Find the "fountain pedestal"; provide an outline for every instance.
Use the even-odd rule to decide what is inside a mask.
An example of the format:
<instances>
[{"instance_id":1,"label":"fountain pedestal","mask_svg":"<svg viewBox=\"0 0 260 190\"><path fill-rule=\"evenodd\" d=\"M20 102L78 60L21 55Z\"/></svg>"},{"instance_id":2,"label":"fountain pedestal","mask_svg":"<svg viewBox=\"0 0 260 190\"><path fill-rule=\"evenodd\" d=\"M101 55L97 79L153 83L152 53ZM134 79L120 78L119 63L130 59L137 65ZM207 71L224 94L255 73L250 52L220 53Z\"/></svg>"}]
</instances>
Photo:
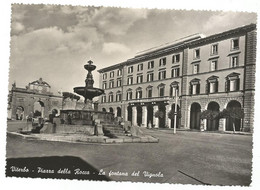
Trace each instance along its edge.
<instances>
[{"instance_id":1,"label":"fountain pedestal","mask_svg":"<svg viewBox=\"0 0 260 190\"><path fill-rule=\"evenodd\" d=\"M94 110L92 106L93 105L93 101L88 99L85 101L84 108L83 106L82 110Z\"/></svg>"}]
</instances>

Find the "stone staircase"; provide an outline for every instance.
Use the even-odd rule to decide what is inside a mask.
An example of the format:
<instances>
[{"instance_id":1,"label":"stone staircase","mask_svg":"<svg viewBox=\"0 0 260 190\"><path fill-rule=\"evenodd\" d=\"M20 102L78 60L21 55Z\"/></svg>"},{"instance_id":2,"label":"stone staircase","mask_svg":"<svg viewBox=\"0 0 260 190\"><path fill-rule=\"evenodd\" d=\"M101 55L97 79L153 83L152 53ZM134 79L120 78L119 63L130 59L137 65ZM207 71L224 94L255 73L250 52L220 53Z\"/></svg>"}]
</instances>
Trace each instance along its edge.
<instances>
[{"instance_id":1,"label":"stone staircase","mask_svg":"<svg viewBox=\"0 0 260 190\"><path fill-rule=\"evenodd\" d=\"M123 128L123 126L117 124L111 123L102 123L103 131L105 136L107 136L111 138L114 138L118 136L125 136L125 132Z\"/></svg>"}]
</instances>

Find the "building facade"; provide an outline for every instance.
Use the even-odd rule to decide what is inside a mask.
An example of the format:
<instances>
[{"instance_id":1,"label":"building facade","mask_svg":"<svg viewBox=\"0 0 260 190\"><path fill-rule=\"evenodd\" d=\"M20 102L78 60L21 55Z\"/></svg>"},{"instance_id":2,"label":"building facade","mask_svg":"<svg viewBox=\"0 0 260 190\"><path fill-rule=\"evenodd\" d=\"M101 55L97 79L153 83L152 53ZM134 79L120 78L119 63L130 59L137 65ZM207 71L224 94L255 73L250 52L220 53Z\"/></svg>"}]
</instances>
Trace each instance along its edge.
<instances>
[{"instance_id":1,"label":"building facade","mask_svg":"<svg viewBox=\"0 0 260 190\"><path fill-rule=\"evenodd\" d=\"M15 120L24 120L28 116L33 113L38 112L39 115L44 118L48 118L50 114L54 111L59 114L59 113L62 108L63 96L54 95L51 91L51 86L40 78L40 79L29 83L25 88L16 87L16 83L13 84L8 96L8 119Z\"/></svg>"},{"instance_id":2,"label":"building facade","mask_svg":"<svg viewBox=\"0 0 260 190\"><path fill-rule=\"evenodd\" d=\"M100 76L100 87L106 91L100 98L99 110L113 112L117 117L121 117L126 121L130 121L135 125L146 127L150 125L156 128L173 128L174 119L169 119L167 116L170 111L175 109L176 101L178 111L177 124L177 128L196 129L214 130L225 131L233 130L232 123L235 123L236 130L248 131L252 131L253 127L254 107L255 77L256 53L256 24L251 24L206 37L200 34L192 35L169 44L141 52L133 58L129 59L124 62L108 67L99 70ZM203 111L208 110L217 112L233 108L241 108L244 113L244 118L232 120L223 118L221 119L216 118L212 120L208 119L201 120L200 116Z\"/></svg>"}]
</instances>

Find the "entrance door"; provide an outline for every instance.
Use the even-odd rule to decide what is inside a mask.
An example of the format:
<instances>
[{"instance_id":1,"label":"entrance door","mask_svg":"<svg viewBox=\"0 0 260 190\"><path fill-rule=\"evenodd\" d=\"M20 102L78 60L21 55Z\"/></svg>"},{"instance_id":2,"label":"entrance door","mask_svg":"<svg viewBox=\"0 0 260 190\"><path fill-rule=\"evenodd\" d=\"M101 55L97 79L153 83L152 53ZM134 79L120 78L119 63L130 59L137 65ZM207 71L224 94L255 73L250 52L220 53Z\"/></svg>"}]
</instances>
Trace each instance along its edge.
<instances>
[{"instance_id":1,"label":"entrance door","mask_svg":"<svg viewBox=\"0 0 260 190\"><path fill-rule=\"evenodd\" d=\"M207 119L207 130L209 131L213 131L218 130L219 126L219 119L215 118L217 119L209 120L211 119ZM219 112L219 104L215 102L210 102L208 105L207 111L208 110L210 110L214 112Z\"/></svg>"},{"instance_id":2,"label":"entrance door","mask_svg":"<svg viewBox=\"0 0 260 190\"><path fill-rule=\"evenodd\" d=\"M191 106L190 115L190 129L198 129L199 131L200 127L200 120L201 108L200 104L197 103L193 103Z\"/></svg>"}]
</instances>

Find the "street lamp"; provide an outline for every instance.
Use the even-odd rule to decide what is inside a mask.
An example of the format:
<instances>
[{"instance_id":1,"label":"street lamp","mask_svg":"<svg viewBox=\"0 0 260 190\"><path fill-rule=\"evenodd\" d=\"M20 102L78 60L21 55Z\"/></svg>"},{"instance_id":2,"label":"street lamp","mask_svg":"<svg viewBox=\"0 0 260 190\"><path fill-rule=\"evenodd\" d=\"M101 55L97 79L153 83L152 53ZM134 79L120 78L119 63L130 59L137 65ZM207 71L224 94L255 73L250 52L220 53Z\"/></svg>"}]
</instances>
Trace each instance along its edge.
<instances>
[{"instance_id":1,"label":"street lamp","mask_svg":"<svg viewBox=\"0 0 260 190\"><path fill-rule=\"evenodd\" d=\"M177 96L178 90L179 89L175 88L175 102L174 117L174 132L172 133L176 134L176 130L177 120Z\"/></svg>"}]
</instances>

